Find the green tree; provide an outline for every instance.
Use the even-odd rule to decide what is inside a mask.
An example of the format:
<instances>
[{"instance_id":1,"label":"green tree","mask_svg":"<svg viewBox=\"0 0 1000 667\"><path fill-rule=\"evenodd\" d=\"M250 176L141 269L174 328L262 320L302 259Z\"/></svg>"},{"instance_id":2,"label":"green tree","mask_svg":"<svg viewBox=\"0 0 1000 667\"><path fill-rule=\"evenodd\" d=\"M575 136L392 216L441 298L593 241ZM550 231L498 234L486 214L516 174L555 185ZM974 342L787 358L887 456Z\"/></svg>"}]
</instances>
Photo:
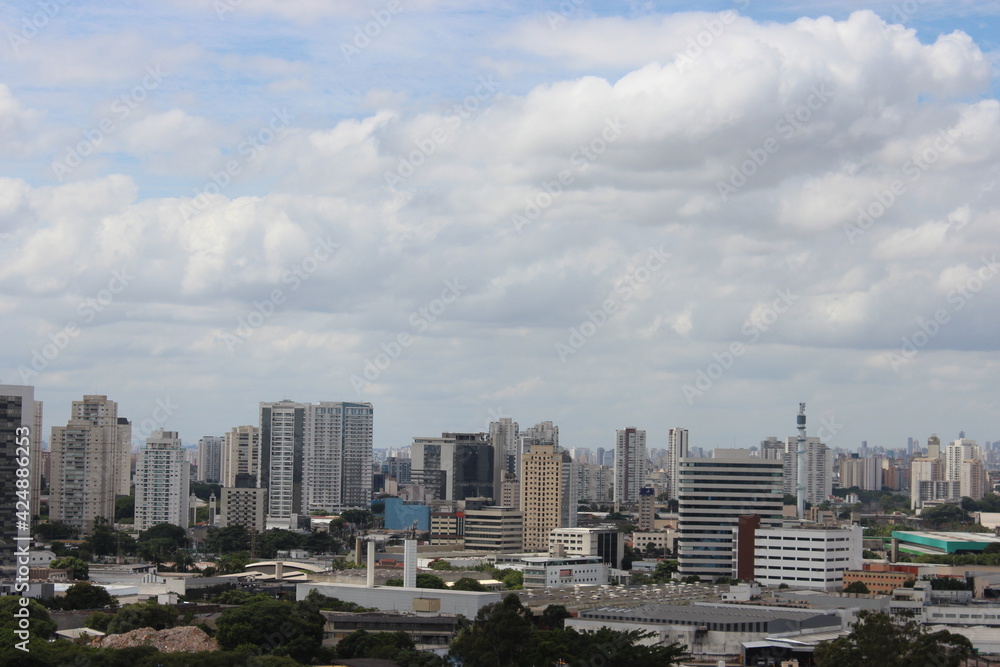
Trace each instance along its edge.
<instances>
[{"instance_id":1,"label":"green tree","mask_svg":"<svg viewBox=\"0 0 1000 667\"><path fill-rule=\"evenodd\" d=\"M327 531L323 531L313 530L306 538L303 544L303 548L313 554L334 553L339 553L341 547L341 543Z\"/></svg>"},{"instance_id":2,"label":"green tree","mask_svg":"<svg viewBox=\"0 0 1000 667\"><path fill-rule=\"evenodd\" d=\"M453 569L450 562L442 559L437 559L430 563L430 569L437 570L449 570Z\"/></svg>"},{"instance_id":3,"label":"green tree","mask_svg":"<svg viewBox=\"0 0 1000 667\"><path fill-rule=\"evenodd\" d=\"M74 580L83 581L89 579L89 564L82 559L72 556L55 559L49 563L49 567L53 569L63 569L68 568L72 570L72 576Z\"/></svg>"},{"instance_id":4,"label":"green tree","mask_svg":"<svg viewBox=\"0 0 1000 667\"><path fill-rule=\"evenodd\" d=\"M477 580L470 577L464 577L457 580L452 586L452 590L482 592L486 592L489 590Z\"/></svg>"},{"instance_id":5,"label":"green tree","mask_svg":"<svg viewBox=\"0 0 1000 667\"><path fill-rule=\"evenodd\" d=\"M78 535L78 531L70 525L60 521L52 521L36 524L34 528L34 535L39 539L45 541L76 539Z\"/></svg>"},{"instance_id":6,"label":"green tree","mask_svg":"<svg viewBox=\"0 0 1000 667\"><path fill-rule=\"evenodd\" d=\"M246 566L251 562L248 552L235 552L217 558L215 562L217 570L220 575L243 572Z\"/></svg>"},{"instance_id":7,"label":"green tree","mask_svg":"<svg viewBox=\"0 0 1000 667\"><path fill-rule=\"evenodd\" d=\"M19 655L24 655L24 652L16 648L16 644L27 641L26 647L34 654L37 648L45 644L46 640L52 636L57 628L46 608L34 599L25 598L28 603L25 608L20 604L21 596L1 596L0 601L0 664L13 664L12 660ZM20 627L20 621L23 617L27 614L28 626L26 630Z\"/></svg>"},{"instance_id":8,"label":"green tree","mask_svg":"<svg viewBox=\"0 0 1000 667\"><path fill-rule=\"evenodd\" d=\"M178 526L164 523L155 525L140 533L137 546L140 557L158 564L168 560L172 560L177 550L188 547L189 542L185 528Z\"/></svg>"},{"instance_id":9,"label":"green tree","mask_svg":"<svg viewBox=\"0 0 1000 667\"><path fill-rule=\"evenodd\" d=\"M106 612L95 611L87 616L84 620L84 627L103 632L107 632L110 622L114 618L114 614L104 613Z\"/></svg>"},{"instance_id":10,"label":"green tree","mask_svg":"<svg viewBox=\"0 0 1000 667\"><path fill-rule=\"evenodd\" d=\"M218 554L226 554L238 551L250 551L250 536L246 526L239 524L233 524L223 528L209 527L206 539L206 550Z\"/></svg>"},{"instance_id":11,"label":"green tree","mask_svg":"<svg viewBox=\"0 0 1000 667\"><path fill-rule=\"evenodd\" d=\"M125 605L118 611L108 625L108 633L113 634L119 634L126 633L139 628L150 627L160 630L174 626L179 615L177 608L171 605L162 605L154 601Z\"/></svg>"},{"instance_id":12,"label":"green tree","mask_svg":"<svg viewBox=\"0 0 1000 667\"><path fill-rule=\"evenodd\" d=\"M896 622L886 613L861 610L850 635L828 642L823 642L817 646L815 653L817 667L869 667L874 664L883 667L909 667L913 665L933 664L937 667L958 667L973 654L972 644L967 637L945 631L930 633L914 620Z\"/></svg>"},{"instance_id":13,"label":"green tree","mask_svg":"<svg viewBox=\"0 0 1000 667\"><path fill-rule=\"evenodd\" d=\"M525 665L530 663L523 659L529 648L529 641L533 629L530 610L524 607L516 595L509 594L500 602L484 606L479 610L473 623L461 630L451 646L450 656L457 659L466 667L500 667Z\"/></svg>"},{"instance_id":14,"label":"green tree","mask_svg":"<svg viewBox=\"0 0 1000 667\"><path fill-rule=\"evenodd\" d=\"M117 607L117 600L108 593L104 587L85 583L78 583L69 587L60 601L60 608L64 610L74 610L101 609L107 607Z\"/></svg>"},{"instance_id":15,"label":"green tree","mask_svg":"<svg viewBox=\"0 0 1000 667\"><path fill-rule=\"evenodd\" d=\"M935 529L943 528L952 525L972 524L972 519L967 512L957 505L947 504L940 504L922 511L920 517L924 524Z\"/></svg>"},{"instance_id":16,"label":"green tree","mask_svg":"<svg viewBox=\"0 0 1000 667\"><path fill-rule=\"evenodd\" d=\"M563 629L565 619L573 617L564 605L556 604L549 604L543 611L540 617L540 624L543 629Z\"/></svg>"},{"instance_id":17,"label":"green tree","mask_svg":"<svg viewBox=\"0 0 1000 667\"><path fill-rule=\"evenodd\" d=\"M223 648L234 649L239 646L249 644L262 654L284 653L301 662L309 662L320 648L325 624L325 619L314 605L306 601L296 602L269 600L246 604L223 611L216 623L217 631L215 638Z\"/></svg>"},{"instance_id":18,"label":"green tree","mask_svg":"<svg viewBox=\"0 0 1000 667\"><path fill-rule=\"evenodd\" d=\"M843 592L854 594L869 594L870 590L864 582L860 581L854 581L843 588Z\"/></svg>"},{"instance_id":19,"label":"green tree","mask_svg":"<svg viewBox=\"0 0 1000 667\"><path fill-rule=\"evenodd\" d=\"M86 542L93 554L101 556L115 555L119 553L126 554L134 554L136 550L136 541L127 533L113 529L101 516L95 519L94 528Z\"/></svg>"},{"instance_id":20,"label":"green tree","mask_svg":"<svg viewBox=\"0 0 1000 667\"><path fill-rule=\"evenodd\" d=\"M355 525L358 528L366 529L372 527L373 516L371 511L365 510L347 510L341 513L341 518L347 523Z\"/></svg>"},{"instance_id":21,"label":"green tree","mask_svg":"<svg viewBox=\"0 0 1000 667\"><path fill-rule=\"evenodd\" d=\"M266 558L274 558L278 551L284 551L300 548L303 542L303 535L286 529L272 529L261 533L257 541L257 552L259 556Z\"/></svg>"},{"instance_id":22,"label":"green tree","mask_svg":"<svg viewBox=\"0 0 1000 667\"><path fill-rule=\"evenodd\" d=\"M213 493L218 500L221 496L222 485L221 484L192 481L189 486L189 491L202 501L208 502L210 497Z\"/></svg>"},{"instance_id":23,"label":"green tree","mask_svg":"<svg viewBox=\"0 0 1000 667\"><path fill-rule=\"evenodd\" d=\"M338 657L346 659L359 658L379 659L395 661L400 652L414 651L415 645L410 635L402 631L369 633L364 630L357 630L338 642L336 649Z\"/></svg>"},{"instance_id":24,"label":"green tree","mask_svg":"<svg viewBox=\"0 0 1000 667\"><path fill-rule=\"evenodd\" d=\"M118 497L115 501L115 522L120 523L130 523L134 521L135 501L134 490L131 495Z\"/></svg>"}]
</instances>

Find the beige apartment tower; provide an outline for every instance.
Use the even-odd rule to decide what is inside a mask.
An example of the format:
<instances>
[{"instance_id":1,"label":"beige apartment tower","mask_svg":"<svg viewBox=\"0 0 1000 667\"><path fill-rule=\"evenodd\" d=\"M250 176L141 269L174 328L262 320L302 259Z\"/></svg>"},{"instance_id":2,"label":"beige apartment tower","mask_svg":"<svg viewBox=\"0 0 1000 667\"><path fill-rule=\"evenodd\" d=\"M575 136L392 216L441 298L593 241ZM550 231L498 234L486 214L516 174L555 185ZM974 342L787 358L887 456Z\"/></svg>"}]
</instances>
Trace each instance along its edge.
<instances>
[{"instance_id":1,"label":"beige apartment tower","mask_svg":"<svg viewBox=\"0 0 1000 667\"><path fill-rule=\"evenodd\" d=\"M524 549L529 552L542 552L548 550L550 532L556 528L576 527L577 508L575 471L570 455L555 445L532 445L523 458L521 501L524 525Z\"/></svg>"},{"instance_id":2,"label":"beige apartment tower","mask_svg":"<svg viewBox=\"0 0 1000 667\"><path fill-rule=\"evenodd\" d=\"M71 417L65 427L53 427L51 441L50 517L54 520L63 521L85 534L91 532L95 516L105 517L110 523L114 520L115 498L130 494L131 422L118 416L118 405L103 395L85 395L82 401L72 402Z\"/></svg>"}]
</instances>

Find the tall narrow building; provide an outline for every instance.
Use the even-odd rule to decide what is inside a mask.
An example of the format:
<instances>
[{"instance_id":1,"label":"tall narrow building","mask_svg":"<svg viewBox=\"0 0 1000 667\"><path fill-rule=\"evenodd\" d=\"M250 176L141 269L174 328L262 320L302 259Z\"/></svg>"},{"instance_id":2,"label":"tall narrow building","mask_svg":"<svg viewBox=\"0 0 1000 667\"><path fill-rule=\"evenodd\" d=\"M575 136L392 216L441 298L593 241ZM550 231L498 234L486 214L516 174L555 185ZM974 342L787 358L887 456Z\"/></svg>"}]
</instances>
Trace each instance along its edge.
<instances>
[{"instance_id":1,"label":"tall narrow building","mask_svg":"<svg viewBox=\"0 0 1000 667\"><path fill-rule=\"evenodd\" d=\"M223 477L225 442L225 438L221 436L204 436L198 440L198 452L197 473L199 481L210 483L222 483Z\"/></svg>"},{"instance_id":2,"label":"tall narrow building","mask_svg":"<svg viewBox=\"0 0 1000 667\"><path fill-rule=\"evenodd\" d=\"M674 500L678 499L678 486L679 464L680 459L688 457L688 430L680 428L670 428L668 438L668 452L667 456L668 470L668 486L667 491L669 499Z\"/></svg>"},{"instance_id":3,"label":"tall narrow building","mask_svg":"<svg viewBox=\"0 0 1000 667\"><path fill-rule=\"evenodd\" d=\"M430 490L434 499L448 501L464 500L468 498L485 498L498 499L494 485L495 476L493 467L496 460L494 447L489 442L489 436L482 434L443 433L441 437L417 437L413 439L411 450L411 480Z\"/></svg>"},{"instance_id":4,"label":"tall narrow building","mask_svg":"<svg viewBox=\"0 0 1000 667\"><path fill-rule=\"evenodd\" d=\"M237 475L250 475L255 479L255 486L260 474L259 456L260 452L260 428L252 425L245 425L233 428L225 434L223 459L223 475L221 483L225 487L237 487Z\"/></svg>"},{"instance_id":5,"label":"tall narrow building","mask_svg":"<svg viewBox=\"0 0 1000 667\"><path fill-rule=\"evenodd\" d=\"M114 518L116 495L129 495L131 460L131 423L117 415L118 404L103 395L85 395L82 401L72 402L71 417L65 427L53 427L51 441L50 519L65 522L85 534L91 532L95 517L101 516L111 522Z\"/></svg>"},{"instance_id":6,"label":"tall narrow building","mask_svg":"<svg viewBox=\"0 0 1000 667\"><path fill-rule=\"evenodd\" d=\"M575 469L570 455L555 445L531 445L528 452L524 454L522 468L521 503L524 526L524 549L529 552L548 551L549 535L554 528L576 527L577 504L576 491L577 487Z\"/></svg>"},{"instance_id":7,"label":"tall narrow building","mask_svg":"<svg viewBox=\"0 0 1000 667\"><path fill-rule=\"evenodd\" d=\"M762 528L780 528L782 523L783 499L783 462L752 457L748 450L716 450L712 458L684 458L679 461L679 514L677 544L679 559L679 575L684 576L698 575L702 580L713 581L721 576L735 576L734 536L742 517L758 517L752 521Z\"/></svg>"},{"instance_id":8,"label":"tall narrow building","mask_svg":"<svg viewBox=\"0 0 1000 667\"><path fill-rule=\"evenodd\" d=\"M158 430L152 433L138 454L135 478L135 530L144 531L155 525L166 523L188 528L190 467L177 432Z\"/></svg>"},{"instance_id":9,"label":"tall narrow building","mask_svg":"<svg viewBox=\"0 0 1000 667\"><path fill-rule=\"evenodd\" d=\"M519 474L522 456L519 424L508 417L502 417L497 421L491 422L489 428L489 439L494 451L493 476L493 487L496 491L498 498L503 484L510 474L515 481Z\"/></svg>"},{"instance_id":10,"label":"tall narrow building","mask_svg":"<svg viewBox=\"0 0 1000 667\"><path fill-rule=\"evenodd\" d=\"M614 502L623 504L634 503L638 501L639 491L643 487L647 470L646 455L646 431L631 427L616 431L614 474Z\"/></svg>"},{"instance_id":11,"label":"tall narrow building","mask_svg":"<svg viewBox=\"0 0 1000 667\"><path fill-rule=\"evenodd\" d=\"M0 385L0 475L4 481L0 486L0 548L5 561L13 555L14 538L20 533L25 536L30 535L30 528L37 513L40 482L41 456L40 403L34 400L34 387L18 385ZM26 470L28 475L19 475L17 470ZM19 522L24 524L19 531Z\"/></svg>"}]
</instances>

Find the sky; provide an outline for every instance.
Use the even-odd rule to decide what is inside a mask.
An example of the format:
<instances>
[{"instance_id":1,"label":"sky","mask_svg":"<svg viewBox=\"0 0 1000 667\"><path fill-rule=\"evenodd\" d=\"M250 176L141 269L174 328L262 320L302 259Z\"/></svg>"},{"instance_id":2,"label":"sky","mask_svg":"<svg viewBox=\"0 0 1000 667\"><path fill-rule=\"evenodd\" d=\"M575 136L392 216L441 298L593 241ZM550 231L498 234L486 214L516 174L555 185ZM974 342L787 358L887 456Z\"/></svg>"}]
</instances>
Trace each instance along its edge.
<instances>
[{"instance_id":1,"label":"sky","mask_svg":"<svg viewBox=\"0 0 1000 667\"><path fill-rule=\"evenodd\" d=\"M873 3L836 1L592 2L169 0L158 2L6 1L0 16L0 382L33 385L45 406L45 430L67 421L71 400L98 393L117 401L137 441L154 428L176 429L187 444L257 420L260 401L367 401L375 407L375 447L403 447L414 437L484 429L498 417L557 423L564 447L612 447L616 428L643 427L649 447L665 447L670 427L688 428L691 447L749 447L768 436L792 436L799 402L806 402L810 432L834 447L905 446L908 437L997 439L1000 308L1000 88L997 75L1000 8L994 1L905 0Z\"/></svg>"}]
</instances>

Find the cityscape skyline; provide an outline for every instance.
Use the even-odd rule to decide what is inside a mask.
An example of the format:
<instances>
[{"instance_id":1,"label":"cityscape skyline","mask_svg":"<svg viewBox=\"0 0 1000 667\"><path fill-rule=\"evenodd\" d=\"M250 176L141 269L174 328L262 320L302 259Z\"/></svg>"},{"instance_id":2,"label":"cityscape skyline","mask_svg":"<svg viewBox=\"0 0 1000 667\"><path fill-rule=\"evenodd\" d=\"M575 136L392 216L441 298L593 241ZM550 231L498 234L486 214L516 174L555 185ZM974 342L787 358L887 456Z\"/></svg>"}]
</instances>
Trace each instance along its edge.
<instances>
[{"instance_id":1,"label":"cityscape skyline","mask_svg":"<svg viewBox=\"0 0 1000 667\"><path fill-rule=\"evenodd\" d=\"M214 7L177 0L161 7L63 3L41 28L30 24L36 6L16 1L0 8L0 27L15 38L0 54L0 288L4 293L0 382L33 386L52 407L45 421L64 424L71 400L94 393L112 395L137 426L158 414L188 442L254 421L260 400L372 402L381 410L374 441L385 448L444 431L478 432L500 417L560 423L566 446L609 447L614 430L630 423L649 432L648 446L665 446L670 427L683 424L697 447L751 446L765 436L787 436L789 405L809 403L811 430L830 446L856 449L861 441L888 446L931 434L994 438L1000 275L1000 108L996 71L1000 20L994 3L866 2L571 3L543 10L532 3L406 6L393 15L379 2L288 7L266 0Z\"/></svg>"}]
</instances>

